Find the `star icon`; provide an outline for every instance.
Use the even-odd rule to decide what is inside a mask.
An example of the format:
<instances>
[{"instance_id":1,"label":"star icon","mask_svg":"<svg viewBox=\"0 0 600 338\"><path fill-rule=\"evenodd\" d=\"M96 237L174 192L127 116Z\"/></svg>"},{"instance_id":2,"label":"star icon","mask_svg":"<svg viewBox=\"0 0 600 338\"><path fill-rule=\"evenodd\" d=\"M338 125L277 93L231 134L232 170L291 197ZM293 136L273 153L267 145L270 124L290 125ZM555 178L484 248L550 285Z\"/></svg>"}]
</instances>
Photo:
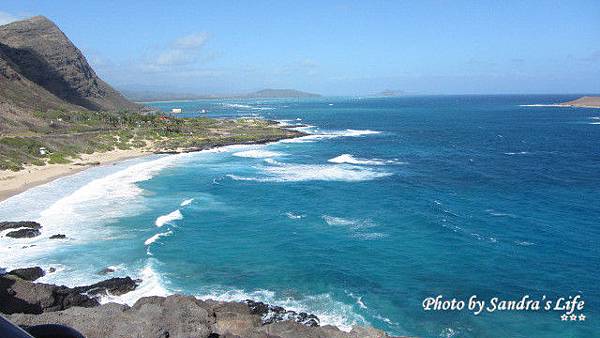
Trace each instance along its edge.
<instances>
[{"instance_id":1,"label":"star icon","mask_svg":"<svg viewBox=\"0 0 600 338\"><path fill-rule=\"evenodd\" d=\"M567 314L563 314L561 317L562 322L563 321L567 321L568 317L568 316Z\"/></svg>"},{"instance_id":2,"label":"star icon","mask_svg":"<svg viewBox=\"0 0 600 338\"><path fill-rule=\"evenodd\" d=\"M582 312L579 316L579 321L585 321L586 319L586 317Z\"/></svg>"},{"instance_id":3,"label":"star icon","mask_svg":"<svg viewBox=\"0 0 600 338\"><path fill-rule=\"evenodd\" d=\"M577 320L577 316L575 314L571 314L573 315L570 315L570 320L573 321Z\"/></svg>"}]
</instances>

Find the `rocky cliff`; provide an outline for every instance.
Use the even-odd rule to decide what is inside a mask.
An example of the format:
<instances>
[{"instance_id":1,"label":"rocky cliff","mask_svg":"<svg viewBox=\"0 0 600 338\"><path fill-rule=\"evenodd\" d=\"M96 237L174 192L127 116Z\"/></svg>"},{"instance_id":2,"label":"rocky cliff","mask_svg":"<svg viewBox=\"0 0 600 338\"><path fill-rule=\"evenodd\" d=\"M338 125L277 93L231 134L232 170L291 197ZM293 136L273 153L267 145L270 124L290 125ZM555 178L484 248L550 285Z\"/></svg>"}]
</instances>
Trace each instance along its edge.
<instances>
[{"instance_id":1,"label":"rocky cliff","mask_svg":"<svg viewBox=\"0 0 600 338\"><path fill-rule=\"evenodd\" d=\"M333 326L320 326L318 316L290 311L283 308L249 300L245 302L222 302L210 300L200 300L190 296L176 295L165 297L145 297L138 300L133 306L111 303L100 305L97 297L107 294L120 295L134 290L139 282L127 277L123 278L112 278L92 285L72 288L40 283L34 283L19 276L37 273L40 268L26 268L12 271L4 275L0 275L0 311L12 322L25 328L37 325L50 324L60 324L72 327L84 334L87 338L134 337L194 337L215 338L219 337L286 338L381 338L390 337L382 331L372 328L356 326L349 332L344 332ZM28 279L39 278L39 274Z\"/></svg>"},{"instance_id":2,"label":"rocky cliff","mask_svg":"<svg viewBox=\"0 0 600 338\"><path fill-rule=\"evenodd\" d=\"M0 118L0 122L19 123L35 122L29 113L39 110L57 109L70 110L122 111L137 111L141 107L126 99L118 92L98 77L81 52L53 22L42 16L35 17L0 26Z\"/></svg>"}]
</instances>

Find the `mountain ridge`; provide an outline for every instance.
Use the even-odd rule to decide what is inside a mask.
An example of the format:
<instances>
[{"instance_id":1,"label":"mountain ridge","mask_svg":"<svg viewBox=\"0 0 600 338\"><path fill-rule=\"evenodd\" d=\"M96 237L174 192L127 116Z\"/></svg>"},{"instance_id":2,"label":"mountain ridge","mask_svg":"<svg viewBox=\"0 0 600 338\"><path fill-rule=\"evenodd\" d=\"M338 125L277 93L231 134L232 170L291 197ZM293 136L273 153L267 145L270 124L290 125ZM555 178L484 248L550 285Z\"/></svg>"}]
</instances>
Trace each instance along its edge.
<instances>
[{"instance_id":1,"label":"mountain ridge","mask_svg":"<svg viewBox=\"0 0 600 338\"><path fill-rule=\"evenodd\" d=\"M104 111L139 111L141 106L129 101L99 77L91 67L82 53L54 23L44 16L36 16L31 18L14 22L0 26L0 117L2 121L15 125L33 119L27 114L36 111L44 111L53 109L70 111L81 110Z\"/></svg>"},{"instance_id":2,"label":"mountain ridge","mask_svg":"<svg viewBox=\"0 0 600 338\"><path fill-rule=\"evenodd\" d=\"M121 92L129 99L136 102L169 101L171 101L205 99L234 99L257 98L287 98L310 97L321 97L321 95L292 89L264 89L257 91L244 94L219 95L217 94L196 94L189 92L181 92L154 90L137 90L121 88Z\"/></svg>"}]
</instances>

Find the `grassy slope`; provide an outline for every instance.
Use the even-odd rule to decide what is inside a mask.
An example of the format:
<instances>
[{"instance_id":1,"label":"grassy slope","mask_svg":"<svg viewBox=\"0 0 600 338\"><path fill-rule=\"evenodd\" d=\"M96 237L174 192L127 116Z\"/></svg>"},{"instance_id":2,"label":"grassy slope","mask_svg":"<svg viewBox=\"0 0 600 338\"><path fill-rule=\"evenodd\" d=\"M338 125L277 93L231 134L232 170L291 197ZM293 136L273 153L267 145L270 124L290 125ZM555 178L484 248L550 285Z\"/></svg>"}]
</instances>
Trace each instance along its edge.
<instances>
[{"instance_id":1,"label":"grassy slope","mask_svg":"<svg viewBox=\"0 0 600 338\"><path fill-rule=\"evenodd\" d=\"M274 122L254 119L169 118L165 119L157 115L144 115L136 113L113 113L85 111L81 112L48 111L35 113L36 117L43 122L25 131L15 131L0 137L0 170L22 170L25 164L44 165L48 163L68 163L77 158L78 154L109 151L117 148L123 149L148 147L155 151L189 151L209 148L216 146L243 143L259 143L297 136L301 133L280 128ZM48 149L46 154L39 153L42 147Z\"/></svg>"}]
</instances>

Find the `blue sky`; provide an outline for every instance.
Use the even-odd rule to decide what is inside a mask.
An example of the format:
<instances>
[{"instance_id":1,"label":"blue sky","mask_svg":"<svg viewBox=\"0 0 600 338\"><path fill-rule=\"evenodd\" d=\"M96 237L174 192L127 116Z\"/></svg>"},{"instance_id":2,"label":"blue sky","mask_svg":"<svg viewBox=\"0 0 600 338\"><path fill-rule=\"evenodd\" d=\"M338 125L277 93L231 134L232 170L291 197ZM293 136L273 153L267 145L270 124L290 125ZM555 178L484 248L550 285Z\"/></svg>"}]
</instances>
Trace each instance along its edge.
<instances>
[{"instance_id":1,"label":"blue sky","mask_svg":"<svg viewBox=\"0 0 600 338\"><path fill-rule=\"evenodd\" d=\"M600 93L600 1L277 1L54 1L4 0L0 3L0 23L35 15L45 15L56 23L84 53L99 75L117 87L133 87L199 93L237 93L266 88L292 88L332 95L361 95L378 93L386 89L400 90L413 94L523 93Z\"/></svg>"}]
</instances>

